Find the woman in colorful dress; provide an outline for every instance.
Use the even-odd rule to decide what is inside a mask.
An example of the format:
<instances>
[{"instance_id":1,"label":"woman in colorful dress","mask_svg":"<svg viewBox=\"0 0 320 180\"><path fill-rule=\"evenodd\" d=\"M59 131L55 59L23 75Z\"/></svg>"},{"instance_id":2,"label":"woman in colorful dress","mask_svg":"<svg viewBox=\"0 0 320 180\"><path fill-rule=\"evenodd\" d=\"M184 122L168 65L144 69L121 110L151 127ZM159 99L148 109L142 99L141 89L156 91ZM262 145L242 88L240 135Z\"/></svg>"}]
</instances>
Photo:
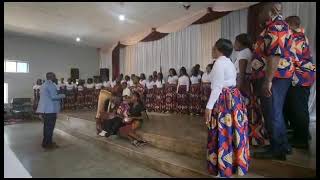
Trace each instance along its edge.
<instances>
[{"instance_id":1,"label":"woman in colorful dress","mask_svg":"<svg viewBox=\"0 0 320 180\"><path fill-rule=\"evenodd\" d=\"M36 112L38 104L40 97L40 88L42 84L42 80L41 79L37 79L36 83L33 87L34 96L33 107L34 112Z\"/></svg>"},{"instance_id":2,"label":"woman in colorful dress","mask_svg":"<svg viewBox=\"0 0 320 180\"><path fill-rule=\"evenodd\" d=\"M139 77L135 76L133 78L133 85L130 87L129 88L131 92L132 95L135 92L139 93L141 99L139 100L142 101L144 104L144 90L145 90L144 86L139 83Z\"/></svg>"},{"instance_id":3,"label":"woman in colorful dress","mask_svg":"<svg viewBox=\"0 0 320 180\"><path fill-rule=\"evenodd\" d=\"M165 104L164 105L165 101L164 86L164 84L165 84L163 79L163 75L160 71L157 76L157 81L155 83L156 87L155 91L155 95L154 108L155 112L163 112L165 109L164 110Z\"/></svg>"},{"instance_id":4,"label":"woman in colorful dress","mask_svg":"<svg viewBox=\"0 0 320 180\"><path fill-rule=\"evenodd\" d=\"M211 91L209 100L206 107L205 115L205 119L208 129L207 158L207 167L210 174L219 176L220 177L230 177L234 174L241 176L246 175L248 172L250 157L249 150L248 127L248 121L245 103L244 103L240 92L236 86L236 70L230 58L233 49L232 42L226 39L219 39L215 44L212 51L212 56L217 59L210 74L211 84Z\"/></svg>"},{"instance_id":5,"label":"woman in colorful dress","mask_svg":"<svg viewBox=\"0 0 320 180\"><path fill-rule=\"evenodd\" d=\"M192 74L190 78L191 83L189 95L189 103L190 101L189 111L191 115L199 115L200 113L201 107L200 90L201 84L200 86L201 76L198 69L197 71L195 67L193 68L192 69Z\"/></svg>"},{"instance_id":6,"label":"woman in colorful dress","mask_svg":"<svg viewBox=\"0 0 320 180\"><path fill-rule=\"evenodd\" d=\"M150 75L147 82L146 83L146 100L145 105L148 112L153 111L153 107L154 95L154 86L155 84L153 80L153 76L151 75Z\"/></svg>"},{"instance_id":7,"label":"woman in colorful dress","mask_svg":"<svg viewBox=\"0 0 320 180\"><path fill-rule=\"evenodd\" d=\"M206 72L203 73L201 80L201 110L201 114L203 114L206 108L206 105L208 101L211 92L210 73L212 69L213 65L214 64L208 64L206 68Z\"/></svg>"},{"instance_id":8,"label":"woman in colorful dress","mask_svg":"<svg viewBox=\"0 0 320 180\"><path fill-rule=\"evenodd\" d=\"M94 84L92 78L88 78L87 80L87 84L85 86L85 106L90 109L94 108L93 107L94 91Z\"/></svg>"},{"instance_id":9,"label":"woman in colorful dress","mask_svg":"<svg viewBox=\"0 0 320 180\"><path fill-rule=\"evenodd\" d=\"M177 107L176 111L179 113L188 114L189 106L189 100L188 95L190 83L190 80L185 67L181 67L180 71L180 75L178 79L177 92L176 90L177 96Z\"/></svg>"},{"instance_id":10,"label":"woman in colorful dress","mask_svg":"<svg viewBox=\"0 0 320 180\"><path fill-rule=\"evenodd\" d=\"M248 35L244 33L238 35L235 40L234 46L235 50L239 52L236 58L235 66L237 73L237 86L241 93L247 107L248 112L249 128L249 132L250 144L256 146L265 145L265 141L267 133L264 127L264 122L261 109L260 110L260 105L256 96L254 96L252 85L250 82L251 72L251 68L250 63L252 58L252 54L251 50L252 44Z\"/></svg>"},{"instance_id":11,"label":"woman in colorful dress","mask_svg":"<svg viewBox=\"0 0 320 180\"><path fill-rule=\"evenodd\" d=\"M142 73L141 72L140 77L139 83L145 88L146 86L146 77L144 73Z\"/></svg>"},{"instance_id":12,"label":"woman in colorful dress","mask_svg":"<svg viewBox=\"0 0 320 180\"><path fill-rule=\"evenodd\" d=\"M72 82L71 78L70 77L67 81L66 88L66 94L65 109L69 109L68 110L76 108L75 107L75 86Z\"/></svg>"},{"instance_id":13,"label":"woman in colorful dress","mask_svg":"<svg viewBox=\"0 0 320 180\"><path fill-rule=\"evenodd\" d=\"M79 80L79 83L77 87L77 97L76 99L77 109L81 109L83 108L85 104L84 105L85 101L84 85L84 80Z\"/></svg>"},{"instance_id":14,"label":"woman in colorful dress","mask_svg":"<svg viewBox=\"0 0 320 180\"><path fill-rule=\"evenodd\" d=\"M166 85L165 86L165 107L166 112L171 112L171 113L175 111L176 103L176 93L177 89L178 77L175 69L174 68L170 68L169 72L168 81Z\"/></svg>"}]
</instances>

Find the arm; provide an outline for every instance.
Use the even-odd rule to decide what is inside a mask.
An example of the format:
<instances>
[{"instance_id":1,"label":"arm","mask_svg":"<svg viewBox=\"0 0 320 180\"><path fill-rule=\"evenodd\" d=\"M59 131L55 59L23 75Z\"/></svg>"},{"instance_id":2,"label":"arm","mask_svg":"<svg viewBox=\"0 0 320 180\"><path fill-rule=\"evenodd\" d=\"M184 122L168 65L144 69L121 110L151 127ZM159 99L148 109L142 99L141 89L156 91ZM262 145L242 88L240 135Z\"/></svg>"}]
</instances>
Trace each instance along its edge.
<instances>
[{"instance_id":1,"label":"arm","mask_svg":"<svg viewBox=\"0 0 320 180\"><path fill-rule=\"evenodd\" d=\"M48 89L50 98L53 100L57 100L58 101L66 96L63 94L57 94L57 91L55 86L53 85L54 86L49 86Z\"/></svg>"},{"instance_id":2,"label":"arm","mask_svg":"<svg viewBox=\"0 0 320 180\"><path fill-rule=\"evenodd\" d=\"M210 77L215 77L210 81L212 82L211 87L212 91L211 89L210 97L207 104L206 108L210 110L212 110L214 105L216 102L219 96L222 91L224 80L224 73L222 63L224 62L219 61L215 63L215 66L214 64L211 74L212 72L212 76Z\"/></svg>"},{"instance_id":3,"label":"arm","mask_svg":"<svg viewBox=\"0 0 320 180\"><path fill-rule=\"evenodd\" d=\"M188 78L187 88L187 92L189 92L190 80L189 76Z\"/></svg>"},{"instance_id":4,"label":"arm","mask_svg":"<svg viewBox=\"0 0 320 180\"><path fill-rule=\"evenodd\" d=\"M178 79L177 90L176 88L176 92L177 94L179 89L180 83Z\"/></svg>"}]
</instances>

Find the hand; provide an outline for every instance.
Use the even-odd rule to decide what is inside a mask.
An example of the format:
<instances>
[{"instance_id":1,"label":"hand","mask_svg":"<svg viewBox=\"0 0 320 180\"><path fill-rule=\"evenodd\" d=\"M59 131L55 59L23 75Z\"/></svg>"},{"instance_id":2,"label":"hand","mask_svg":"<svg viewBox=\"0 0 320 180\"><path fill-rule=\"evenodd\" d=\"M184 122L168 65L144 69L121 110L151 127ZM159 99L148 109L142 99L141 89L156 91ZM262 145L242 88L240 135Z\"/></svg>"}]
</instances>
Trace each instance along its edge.
<instances>
[{"instance_id":1,"label":"hand","mask_svg":"<svg viewBox=\"0 0 320 180\"><path fill-rule=\"evenodd\" d=\"M262 90L264 94L266 97L270 97L272 94L271 87L272 89L272 82L270 81L265 81L263 85Z\"/></svg>"},{"instance_id":2,"label":"hand","mask_svg":"<svg viewBox=\"0 0 320 180\"><path fill-rule=\"evenodd\" d=\"M206 124L208 125L211 119L211 116L212 110L208 109L205 110L205 115L204 116Z\"/></svg>"}]
</instances>

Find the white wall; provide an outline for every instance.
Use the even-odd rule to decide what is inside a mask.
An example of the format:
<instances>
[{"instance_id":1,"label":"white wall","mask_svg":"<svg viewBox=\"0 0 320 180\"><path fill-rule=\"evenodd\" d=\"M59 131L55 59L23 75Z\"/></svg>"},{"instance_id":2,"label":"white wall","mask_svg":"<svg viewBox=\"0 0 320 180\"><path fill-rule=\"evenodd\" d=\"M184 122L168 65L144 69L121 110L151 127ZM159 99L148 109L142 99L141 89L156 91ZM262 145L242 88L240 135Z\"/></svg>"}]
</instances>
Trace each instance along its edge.
<instances>
[{"instance_id":1,"label":"white wall","mask_svg":"<svg viewBox=\"0 0 320 180\"><path fill-rule=\"evenodd\" d=\"M96 48L82 47L71 44L58 43L27 36L16 35L11 33L4 33L4 59L19 60L24 60L29 62L29 73L4 73L4 82L8 83L8 91L9 103L13 97L33 97L33 92L32 87L37 78L45 79L45 74L50 71L56 73L57 78L65 77L65 81L70 75L70 68L79 68L80 78L87 78L99 74L99 55Z\"/></svg>"}]
</instances>

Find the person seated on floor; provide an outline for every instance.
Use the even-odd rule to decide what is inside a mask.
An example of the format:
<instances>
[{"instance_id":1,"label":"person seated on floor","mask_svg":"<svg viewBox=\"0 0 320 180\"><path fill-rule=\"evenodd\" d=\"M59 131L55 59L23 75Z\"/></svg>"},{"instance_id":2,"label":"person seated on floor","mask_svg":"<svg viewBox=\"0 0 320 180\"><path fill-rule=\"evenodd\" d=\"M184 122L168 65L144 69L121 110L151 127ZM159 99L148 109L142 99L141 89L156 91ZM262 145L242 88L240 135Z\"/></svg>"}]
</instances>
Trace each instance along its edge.
<instances>
[{"instance_id":1,"label":"person seated on floor","mask_svg":"<svg viewBox=\"0 0 320 180\"><path fill-rule=\"evenodd\" d=\"M134 141L134 145L138 145L140 143L145 143L139 136L135 134L135 130L140 127L141 123L142 122L135 122L137 121L141 121L141 112L144 111L144 107L141 101L140 100L140 96L138 93L134 92L131 97L128 101L123 101L121 105L118 108L116 112L113 116L113 118L108 112L108 117L104 116L107 114L101 115L102 118L105 117L109 119L103 119L102 124L102 131L98 134L101 136L109 137L111 135L116 135L121 127L125 127L121 130L121 135L122 135Z\"/></svg>"}]
</instances>

